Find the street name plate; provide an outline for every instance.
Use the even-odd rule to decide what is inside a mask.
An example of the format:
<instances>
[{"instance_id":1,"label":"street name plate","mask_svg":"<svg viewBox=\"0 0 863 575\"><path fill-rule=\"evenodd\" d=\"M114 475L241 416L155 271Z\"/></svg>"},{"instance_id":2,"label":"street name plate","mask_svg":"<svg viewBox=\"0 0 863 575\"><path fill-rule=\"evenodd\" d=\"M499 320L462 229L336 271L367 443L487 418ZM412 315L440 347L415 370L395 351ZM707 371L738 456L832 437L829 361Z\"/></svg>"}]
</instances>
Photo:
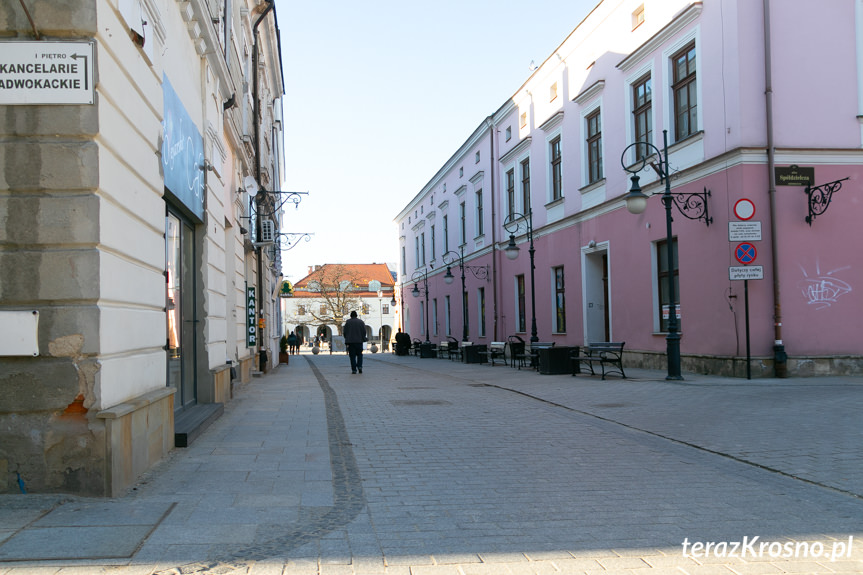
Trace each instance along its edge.
<instances>
[{"instance_id":1,"label":"street name plate","mask_svg":"<svg viewBox=\"0 0 863 575\"><path fill-rule=\"evenodd\" d=\"M729 266L729 280L759 280L763 279L763 266L757 265L750 266Z\"/></svg>"},{"instance_id":2,"label":"street name plate","mask_svg":"<svg viewBox=\"0 0 863 575\"><path fill-rule=\"evenodd\" d=\"M82 104L94 104L94 42L24 41L0 42L0 105Z\"/></svg>"},{"instance_id":3,"label":"street name plate","mask_svg":"<svg viewBox=\"0 0 863 575\"><path fill-rule=\"evenodd\" d=\"M762 221L730 221L728 224L728 233L729 241L733 242L758 241L762 240Z\"/></svg>"}]
</instances>

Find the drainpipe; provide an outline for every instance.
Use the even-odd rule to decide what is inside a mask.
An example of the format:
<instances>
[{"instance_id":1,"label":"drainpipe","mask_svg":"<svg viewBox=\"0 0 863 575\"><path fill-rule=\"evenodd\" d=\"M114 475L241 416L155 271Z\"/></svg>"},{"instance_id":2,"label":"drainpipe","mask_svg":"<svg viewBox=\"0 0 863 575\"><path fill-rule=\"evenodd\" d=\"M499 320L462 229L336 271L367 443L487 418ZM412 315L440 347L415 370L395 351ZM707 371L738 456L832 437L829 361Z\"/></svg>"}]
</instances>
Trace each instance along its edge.
<instances>
[{"instance_id":1,"label":"drainpipe","mask_svg":"<svg viewBox=\"0 0 863 575\"><path fill-rule=\"evenodd\" d=\"M492 279L493 333L493 341L499 341L498 332L498 312L497 305L498 301L497 284L497 256L498 252L497 247L496 206L495 175L496 163L494 142L495 134L495 126L492 115L486 118L489 130L490 150L490 176L492 235L492 252L491 275Z\"/></svg>"},{"instance_id":2,"label":"drainpipe","mask_svg":"<svg viewBox=\"0 0 863 575\"><path fill-rule=\"evenodd\" d=\"M764 18L765 68L766 123L767 133L767 150L768 190L770 209L771 248L771 262L773 274L774 326L774 375L778 378L787 378L787 356L782 338L782 324L780 290L780 282L776 214L775 152L774 148L772 70L769 0L763 0Z\"/></svg>"},{"instance_id":3,"label":"drainpipe","mask_svg":"<svg viewBox=\"0 0 863 575\"><path fill-rule=\"evenodd\" d=\"M260 187L261 178L260 151L260 106L258 74L258 61L259 57L257 28L267 15L274 7L274 0L266 0L267 6L255 22L253 26L253 36L254 40L252 57L253 75L253 110L255 179ZM257 267L258 293L258 319L265 318L264 306L263 255L262 247L258 247ZM258 328L259 371L265 372L268 364L268 358L264 338L265 329ZM260 238L261 220L260 216L263 199L256 199L258 206L258 216L257 220L258 232L258 238Z\"/></svg>"}]
</instances>

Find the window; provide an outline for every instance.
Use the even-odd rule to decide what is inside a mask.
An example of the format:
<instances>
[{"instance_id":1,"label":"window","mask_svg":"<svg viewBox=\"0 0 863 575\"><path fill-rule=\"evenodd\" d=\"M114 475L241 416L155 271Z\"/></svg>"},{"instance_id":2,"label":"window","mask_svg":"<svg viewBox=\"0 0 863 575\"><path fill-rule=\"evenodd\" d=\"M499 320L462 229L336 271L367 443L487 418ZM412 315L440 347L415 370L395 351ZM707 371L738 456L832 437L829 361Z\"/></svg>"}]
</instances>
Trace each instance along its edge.
<instances>
[{"instance_id":1,"label":"window","mask_svg":"<svg viewBox=\"0 0 863 575\"><path fill-rule=\"evenodd\" d=\"M675 141L679 141L697 132L697 103L696 70L696 58L695 43L693 42L672 57L672 73L673 83L672 87L674 103Z\"/></svg>"},{"instance_id":2,"label":"window","mask_svg":"<svg viewBox=\"0 0 863 575\"><path fill-rule=\"evenodd\" d=\"M321 316L325 316L327 313L327 307L325 304L321 304L319 309L319 313Z\"/></svg>"},{"instance_id":3,"label":"window","mask_svg":"<svg viewBox=\"0 0 863 575\"><path fill-rule=\"evenodd\" d=\"M362 306L362 314L365 315L369 315L370 313L370 305L366 303L363 303Z\"/></svg>"},{"instance_id":4,"label":"window","mask_svg":"<svg viewBox=\"0 0 863 575\"><path fill-rule=\"evenodd\" d=\"M633 93L632 94L634 126L633 134L635 142L646 142L650 143L652 139L652 97L651 78L649 74L636 81L632 86ZM635 146L636 161L650 155L647 146Z\"/></svg>"},{"instance_id":5,"label":"window","mask_svg":"<svg viewBox=\"0 0 863 575\"><path fill-rule=\"evenodd\" d=\"M478 237L484 235L483 207L483 196L481 188L475 193L476 199L476 236Z\"/></svg>"},{"instance_id":6,"label":"window","mask_svg":"<svg viewBox=\"0 0 863 575\"><path fill-rule=\"evenodd\" d=\"M463 167L460 167L459 170L459 178L462 178L464 174L464 170Z\"/></svg>"},{"instance_id":7,"label":"window","mask_svg":"<svg viewBox=\"0 0 863 575\"><path fill-rule=\"evenodd\" d=\"M555 311L555 333L566 333L565 298L564 266L553 268L554 278L554 289L555 299L554 303Z\"/></svg>"},{"instance_id":8,"label":"window","mask_svg":"<svg viewBox=\"0 0 863 575\"><path fill-rule=\"evenodd\" d=\"M549 100L552 101L556 99L558 94L558 86L557 81L550 86L549 95Z\"/></svg>"},{"instance_id":9,"label":"window","mask_svg":"<svg viewBox=\"0 0 863 575\"><path fill-rule=\"evenodd\" d=\"M459 241L460 245L466 244L466 210L465 203L461 201L460 206L460 234Z\"/></svg>"},{"instance_id":10,"label":"window","mask_svg":"<svg viewBox=\"0 0 863 575\"><path fill-rule=\"evenodd\" d=\"M520 115L520 127L522 128L526 127L527 123L527 114L528 113L524 112Z\"/></svg>"},{"instance_id":11,"label":"window","mask_svg":"<svg viewBox=\"0 0 863 575\"><path fill-rule=\"evenodd\" d=\"M301 305L299 305L297 311L297 315L302 316L306 315L306 310L305 306Z\"/></svg>"},{"instance_id":12,"label":"window","mask_svg":"<svg viewBox=\"0 0 863 575\"><path fill-rule=\"evenodd\" d=\"M479 163L480 161L480 153L478 150L475 154L475 163Z\"/></svg>"},{"instance_id":13,"label":"window","mask_svg":"<svg viewBox=\"0 0 863 575\"><path fill-rule=\"evenodd\" d=\"M446 295L444 303L445 323L445 335L450 336L452 332L451 330L450 313L450 295Z\"/></svg>"},{"instance_id":14,"label":"window","mask_svg":"<svg viewBox=\"0 0 863 575\"><path fill-rule=\"evenodd\" d=\"M485 322L486 307L485 296L485 288L480 287L478 290L477 296L478 300L479 326L479 337L485 337Z\"/></svg>"},{"instance_id":15,"label":"window","mask_svg":"<svg viewBox=\"0 0 863 575\"><path fill-rule=\"evenodd\" d=\"M444 239L443 246L443 252L445 253L449 251L448 234L448 216L444 214L442 219L443 227L443 235Z\"/></svg>"},{"instance_id":16,"label":"window","mask_svg":"<svg viewBox=\"0 0 863 575\"><path fill-rule=\"evenodd\" d=\"M463 327L463 333L469 336L469 313L465 312L463 316L463 321L466 323ZM463 310L469 310L468 302L469 300L467 291L464 291L462 295L463 297Z\"/></svg>"},{"instance_id":17,"label":"window","mask_svg":"<svg viewBox=\"0 0 863 575\"><path fill-rule=\"evenodd\" d=\"M530 171L529 158L528 158L521 161L521 172L522 194L522 213L526 215L527 213L531 211L530 206Z\"/></svg>"},{"instance_id":18,"label":"window","mask_svg":"<svg viewBox=\"0 0 863 575\"><path fill-rule=\"evenodd\" d=\"M415 268L416 268L420 267L420 263L419 238L418 236L415 236Z\"/></svg>"},{"instance_id":19,"label":"window","mask_svg":"<svg viewBox=\"0 0 863 575\"><path fill-rule=\"evenodd\" d=\"M431 224L430 229L430 235L431 247L430 260L433 261L436 259L436 251L435 246L436 242L435 233L435 226Z\"/></svg>"},{"instance_id":20,"label":"window","mask_svg":"<svg viewBox=\"0 0 863 575\"><path fill-rule=\"evenodd\" d=\"M388 315L390 312L389 308L389 304L384 303L383 305L382 303L382 312L380 312L384 315Z\"/></svg>"},{"instance_id":21,"label":"window","mask_svg":"<svg viewBox=\"0 0 863 575\"><path fill-rule=\"evenodd\" d=\"M437 317L438 307L437 298L432 299L432 313L431 318L432 334L437 337L438 334L438 326Z\"/></svg>"},{"instance_id":22,"label":"window","mask_svg":"<svg viewBox=\"0 0 863 575\"><path fill-rule=\"evenodd\" d=\"M560 136L556 136L549 144L552 189L551 200L554 201L562 198L561 140Z\"/></svg>"},{"instance_id":23,"label":"window","mask_svg":"<svg viewBox=\"0 0 863 575\"><path fill-rule=\"evenodd\" d=\"M672 242L673 258L674 262L672 266L669 266L667 241L663 240L656 243L656 259L658 266L657 272L658 290L658 299L660 323L660 331L666 332L668 328L668 316L671 306L669 290L669 276L673 276L675 292L675 304L679 307L679 284L678 251L677 238L673 238Z\"/></svg>"},{"instance_id":24,"label":"window","mask_svg":"<svg viewBox=\"0 0 863 575\"><path fill-rule=\"evenodd\" d=\"M426 254L425 235L424 231L420 236L420 247L421 265L426 265Z\"/></svg>"},{"instance_id":25,"label":"window","mask_svg":"<svg viewBox=\"0 0 863 575\"><path fill-rule=\"evenodd\" d=\"M526 328L525 289L525 278L524 274L519 274L516 278L517 311L517 331L521 333L526 333Z\"/></svg>"},{"instance_id":26,"label":"window","mask_svg":"<svg viewBox=\"0 0 863 575\"><path fill-rule=\"evenodd\" d=\"M644 22L645 16L644 6L642 3L632 14L632 28L633 30L640 26Z\"/></svg>"},{"instance_id":27,"label":"window","mask_svg":"<svg viewBox=\"0 0 863 575\"><path fill-rule=\"evenodd\" d=\"M511 216L512 214L516 213L515 198L515 182L514 169L509 169L506 173L507 212L507 215Z\"/></svg>"},{"instance_id":28,"label":"window","mask_svg":"<svg viewBox=\"0 0 863 575\"><path fill-rule=\"evenodd\" d=\"M427 332L427 327L425 323L426 318L425 307L425 302L420 300L420 323L421 325L420 334L424 336Z\"/></svg>"},{"instance_id":29,"label":"window","mask_svg":"<svg viewBox=\"0 0 863 575\"><path fill-rule=\"evenodd\" d=\"M512 130L511 126L508 126L505 131L505 141L507 142L511 140L512 136Z\"/></svg>"},{"instance_id":30,"label":"window","mask_svg":"<svg viewBox=\"0 0 863 575\"><path fill-rule=\"evenodd\" d=\"M599 109L586 117L588 161L588 183L593 183L603 179L602 150L601 114Z\"/></svg>"},{"instance_id":31,"label":"window","mask_svg":"<svg viewBox=\"0 0 863 575\"><path fill-rule=\"evenodd\" d=\"M401 271L402 275L406 275L407 271L406 264L406 250L404 246L402 246L401 249Z\"/></svg>"}]
</instances>

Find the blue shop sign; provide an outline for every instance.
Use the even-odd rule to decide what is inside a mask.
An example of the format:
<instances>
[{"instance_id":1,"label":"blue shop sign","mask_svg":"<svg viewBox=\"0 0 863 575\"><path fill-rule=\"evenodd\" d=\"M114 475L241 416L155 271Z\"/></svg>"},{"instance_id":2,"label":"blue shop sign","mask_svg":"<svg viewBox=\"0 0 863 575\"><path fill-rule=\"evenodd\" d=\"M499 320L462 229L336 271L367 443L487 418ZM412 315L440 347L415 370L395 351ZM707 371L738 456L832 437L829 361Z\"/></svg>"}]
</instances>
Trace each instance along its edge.
<instances>
[{"instance_id":1,"label":"blue shop sign","mask_svg":"<svg viewBox=\"0 0 863 575\"><path fill-rule=\"evenodd\" d=\"M164 118L163 123L162 162L165 187L189 210L202 221L204 214L204 170L203 139L167 77L163 75Z\"/></svg>"}]
</instances>

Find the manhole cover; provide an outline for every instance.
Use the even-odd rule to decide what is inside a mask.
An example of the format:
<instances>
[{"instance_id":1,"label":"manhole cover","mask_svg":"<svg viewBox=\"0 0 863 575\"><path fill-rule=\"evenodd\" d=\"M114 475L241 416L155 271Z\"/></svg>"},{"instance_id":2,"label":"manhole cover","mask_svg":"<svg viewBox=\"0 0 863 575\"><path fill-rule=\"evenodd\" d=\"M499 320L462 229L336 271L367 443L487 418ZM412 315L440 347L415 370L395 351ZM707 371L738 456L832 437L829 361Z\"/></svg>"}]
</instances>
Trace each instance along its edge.
<instances>
[{"instance_id":1,"label":"manhole cover","mask_svg":"<svg viewBox=\"0 0 863 575\"><path fill-rule=\"evenodd\" d=\"M409 400L391 400L392 405L451 405L450 402L442 400L418 399L413 399Z\"/></svg>"}]
</instances>

